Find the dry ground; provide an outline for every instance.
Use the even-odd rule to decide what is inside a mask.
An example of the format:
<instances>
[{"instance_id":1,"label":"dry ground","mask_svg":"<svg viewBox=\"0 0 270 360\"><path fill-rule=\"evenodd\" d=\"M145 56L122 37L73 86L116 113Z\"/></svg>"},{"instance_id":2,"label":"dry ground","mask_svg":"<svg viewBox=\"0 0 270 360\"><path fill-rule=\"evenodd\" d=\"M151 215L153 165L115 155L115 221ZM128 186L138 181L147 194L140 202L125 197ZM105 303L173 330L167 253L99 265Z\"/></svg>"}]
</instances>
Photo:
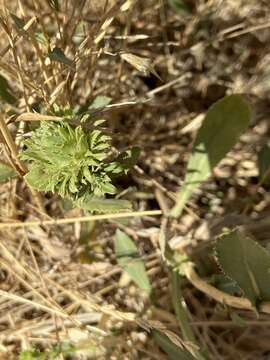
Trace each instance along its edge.
<instances>
[{"instance_id":1,"label":"dry ground","mask_svg":"<svg viewBox=\"0 0 270 360\"><path fill-rule=\"evenodd\" d=\"M178 249L186 249L196 262L205 277L218 272L212 254L212 239L225 226L249 223L267 215L270 205L269 186L258 186L257 154L269 135L269 82L270 66L269 41L270 31L268 0L193 0L193 12L189 14L178 13L169 6L166 0L128 1L60 1L60 11L53 10L45 0L1 0L0 55L0 74L6 78L17 100L11 106L0 101L1 117L8 119L11 110L17 115L41 106L49 108L54 104L75 107L102 95L111 96L113 105L94 116L106 118L117 148L139 145L142 151L137 167L126 177L119 180L123 198L131 199L137 211L164 209L173 205L172 195L181 185L193 138L204 114L211 104L226 94L243 93L248 97L254 112L252 125L236 147L222 162L211 179L196 192L180 220L166 225L166 237ZM45 349L60 342L67 342L89 348L87 353L79 352L76 359L167 359L150 334L137 322L157 320L181 337L171 300L171 280L168 268L162 259L158 241L164 222L161 216L144 216L115 221L111 219L88 223L74 221L67 225L39 226L0 230L0 359L17 359L21 350L36 347ZM209 359L270 360L269 342L270 316L264 313L258 318L250 311L234 311L216 302L186 282L184 294L191 316L190 321L201 347L208 349ZM46 219L80 217L84 215L80 209L70 210L55 196L41 194L39 200L31 194L23 181L15 179L1 186L0 199L1 223ZM112 239L117 227L123 230L137 243L155 293L151 301L131 282L124 275L115 258ZM122 56L123 51L150 59L150 70L154 68L160 78L136 65L128 63ZM46 54L56 46L64 50L66 57L74 61L72 67L49 59ZM13 125L9 128L20 150L22 134L30 131L29 124ZM253 229L258 239L267 244L269 230L267 226ZM18 31L8 11L27 22L27 31ZM37 42L36 35L46 31L47 37L43 43ZM7 152L2 144L1 157L6 160ZM240 324L236 312L246 321Z\"/></svg>"}]
</instances>

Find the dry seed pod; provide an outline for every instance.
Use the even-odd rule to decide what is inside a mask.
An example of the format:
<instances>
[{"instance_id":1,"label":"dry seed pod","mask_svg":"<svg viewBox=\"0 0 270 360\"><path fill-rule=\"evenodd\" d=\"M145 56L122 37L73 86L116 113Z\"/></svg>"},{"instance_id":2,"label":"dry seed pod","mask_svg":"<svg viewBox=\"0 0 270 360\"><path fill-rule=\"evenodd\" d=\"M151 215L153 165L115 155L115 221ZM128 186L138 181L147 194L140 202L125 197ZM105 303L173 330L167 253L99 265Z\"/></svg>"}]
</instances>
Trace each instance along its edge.
<instances>
[{"instance_id":1,"label":"dry seed pod","mask_svg":"<svg viewBox=\"0 0 270 360\"><path fill-rule=\"evenodd\" d=\"M138 56L131 53L124 53L120 54L121 58L127 62L131 65L136 69L142 73L147 76L151 73L153 74L161 80L161 79L155 70L151 63L151 60L148 58Z\"/></svg>"}]
</instances>

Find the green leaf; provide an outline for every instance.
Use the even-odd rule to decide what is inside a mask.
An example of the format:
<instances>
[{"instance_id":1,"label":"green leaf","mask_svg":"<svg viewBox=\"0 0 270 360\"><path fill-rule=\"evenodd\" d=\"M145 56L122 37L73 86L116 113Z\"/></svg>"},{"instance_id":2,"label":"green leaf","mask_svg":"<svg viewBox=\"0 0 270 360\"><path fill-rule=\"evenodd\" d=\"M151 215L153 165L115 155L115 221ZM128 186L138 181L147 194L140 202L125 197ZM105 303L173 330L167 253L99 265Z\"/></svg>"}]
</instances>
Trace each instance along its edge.
<instances>
[{"instance_id":1,"label":"green leaf","mask_svg":"<svg viewBox=\"0 0 270 360\"><path fill-rule=\"evenodd\" d=\"M240 327L247 327L248 324L247 323L241 316L234 311L231 311L230 314L231 319L233 323Z\"/></svg>"},{"instance_id":2,"label":"green leaf","mask_svg":"<svg viewBox=\"0 0 270 360\"><path fill-rule=\"evenodd\" d=\"M179 274L175 271L172 271L172 278L171 282L172 290L172 301L177 320L178 320L179 326L181 330L183 335L183 339L186 340L191 341L195 343L195 338L192 329L190 325L189 316L189 311L186 306L185 304L185 300L183 296L181 286L182 288L181 278Z\"/></svg>"},{"instance_id":3,"label":"green leaf","mask_svg":"<svg viewBox=\"0 0 270 360\"><path fill-rule=\"evenodd\" d=\"M127 170L126 171L133 167L137 162L140 155L141 150L140 147L136 146L133 146L133 147L123 152L116 158L116 162L120 163L123 170L123 171Z\"/></svg>"},{"instance_id":4,"label":"green leaf","mask_svg":"<svg viewBox=\"0 0 270 360\"><path fill-rule=\"evenodd\" d=\"M238 95L231 95L223 98L210 107L202 125L198 132L193 148L192 154L188 162L185 180L177 196L176 204L171 212L171 216L176 217L180 216L186 203L189 199L196 188L210 176L213 169L225 156L234 146L242 133L246 130L249 124L251 116L249 106L242 96Z\"/></svg>"},{"instance_id":5,"label":"green leaf","mask_svg":"<svg viewBox=\"0 0 270 360\"><path fill-rule=\"evenodd\" d=\"M251 301L252 305L256 307L259 301L266 300L264 301L270 300L270 254L261 246L255 241L242 233L237 229L224 234L218 238L215 249L217 260L221 268L225 274L236 282L242 290L247 298Z\"/></svg>"},{"instance_id":6,"label":"green leaf","mask_svg":"<svg viewBox=\"0 0 270 360\"><path fill-rule=\"evenodd\" d=\"M57 11L61 10L60 9L59 2L58 0L47 0L48 3L50 7Z\"/></svg>"},{"instance_id":7,"label":"green leaf","mask_svg":"<svg viewBox=\"0 0 270 360\"><path fill-rule=\"evenodd\" d=\"M151 287L148 276L146 272L145 266L142 260L140 259L137 247L128 235L118 229L116 232L114 239L114 243L115 253L117 258L118 264L122 267L125 272L127 272L130 277L139 287L141 289L146 291L148 295L151 293Z\"/></svg>"},{"instance_id":8,"label":"green leaf","mask_svg":"<svg viewBox=\"0 0 270 360\"><path fill-rule=\"evenodd\" d=\"M89 109L98 109L106 107L107 105L111 103L112 99L112 98L105 96L97 96L94 100L89 107Z\"/></svg>"},{"instance_id":9,"label":"green leaf","mask_svg":"<svg viewBox=\"0 0 270 360\"><path fill-rule=\"evenodd\" d=\"M258 155L258 161L259 175L259 179L261 184L270 182L269 181L270 169L270 148L269 144L265 144L261 149Z\"/></svg>"},{"instance_id":10,"label":"green leaf","mask_svg":"<svg viewBox=\"0 0 270 360\"><path fill-rule=\"evenodd\" d=\"M0 98L4 101L12 105L13 104L16 102L16 98L15 97L12 93L12 91L6 79L0 74Z\"/></svg>"},{"instance_id":11,"label":"green leaf","mask_svg":"<svg viewBox=\"0 0 270 360\"><path fill-rule=\"evenodd\" d=\"M213 274L209 280L208 282L212 285L216 287L218 289L231 295L241 294L241 290L234 280L233 280L222 274Z\"/></svg>"},{"instance_id":12,"label":"green leaf","mask_svg":"<svg viewBox=\"0 0 270 360\"><path fill-rule=\"evenodd\" d=\"M78 108L77 113L79 115L83 114L88 111L91 110L98 110L103 108L107 106L112 100L112 98L105 96L97 96L94 100L93 102L92 100L90 101L88 100L82 105Z\"/></svg>"},{"instance_id":13,"label":"green leaf","mask_svg":"<svg viewBox=\"0 0 270 360\"><path fill-rule=\"evenodd\" d=\"M192 9L191 5L186 2L188 1L180 0L168 0L169 4L172 8L178 12L183 13L191 14L192 13Z\"/></svg>"},{"instance_id":14,"label":"green leaf","mask_svg":"<svg viewBox=\"0 0 270 360\"><path fill-rule=\"evenodd\" d=\"M32 167L29 171L24 177L25 180L29 186L34 188L40 191L45 191L45 192L50 190L50 189L48 181L48 178L46 182L46 177L44 176L44 172L39 168L41 167L36 167L32 166Z\"/></svg>"},{"instance_id":15,"label":"green leaf","mask_svg":"<svg viewBox=\"0 0 270 360\"><path fill-rule=\"evenodd\" d=\"M94 197L90 195L88 197L87 195L82 199L80 199L74 202L75 205L81 208L90 212L109 213L114 213L124 211L132 210L132 205L129 201L125 200L115 199L110 199L100 198Z\"/></svg>"},{"instance_id":16,"label":"green leaf","mask_svg":"<svg viewBox=\"0 0 270 360\"><path fill-rule=\"evenodd\" d=\"M10 13L10 15L14 23L19 30L23 30L23 29L25 25L25 21L14 14L12 13Z\"/></svg>"},{"instance_id":17,"label":"green leaf","mask_svg":"<svg viewBox=\"0 0 270 360\"><path fill-rule=\"evenodd\" d=\"M74 34L72 38L72 41L78 46L82 42L84 38L85 30L87 27L87 21L79 21L77 24Z\"/></svg>"},{"instance_id":18,"label":"green leaf","mask_svg":"<svg viewBox=\"0 0 270 360\"><path fill-rule=\"evenodd\" d=\"M141 151L139 147L135 146L121 153L115 160L115 161L110 164L106 167L106 171L113 174L118 175L116 174L121 174L122 172L127 173L129 169L133 167L137 162Z\"/></svg>"},{"instance_id":19,"label":"green leaf","mask_svg":"<svg viewBox=\"0 0 270 360\"><path fill-rule=\"evenodd\" d=\"M19 360L45 360L46 358L46 354L40 352L39 350L32 349L30 350L26 350L20 353L19 358Z\"/></svg>"},{"instance_id":20,"label":"green leaf","mask_svg":"<svg viewBox=\"0 0 270 360\"><path fill-rule=\"evenodd\" d=\"M46 36L43 32L36 32L35 35L35 39L41 44L45 46L49 46L49 44L48 40Z\"/></svg>"},{"instance_id":21,"label":"green leaf","mask_svg":"<svg viewBox=\"0 0 270 360\"><path fill-rule=\"evenodd\" d=\"M17 173L8 165L0 161L0 183L4 183L8 181L8 180L17 176Z\"/></svg>"},{"instance_id":22,"label":"green leaf","mask_svg":"<svg viewBox=\"0 0 270 360\"><path fill-rule=\"evenodd\" d=\"M191 353L186 350L182 349L175 344L164 334L157 330L153 330L152 332L154 340L163 351L168 355L168 359L171 360L196 360L196 359Z\"/></svg>"},{"instance_id":23,"label":"green leaf","mask_svg":"<svg viewBox=\"0 0 270 360\"><path fill-rule=\"evenodd\" d=\"M70 67L74 66L73 65L73 61L71 59L67 58L63 51L59 48L55 47L48 55L49 58L53 61L59 62L64 64Z\"/></svg>"},{"instance_id":24,"label":"green leaf","mask_svg":"<svg viewBox=\"0 0 270 360\"><path fill-rule=\"evenodd\" d=\"M50 360L55 359L59 357L59 355L65 355L69 356L73 354L76 350L76 349L72 344L68 343L59 343L51 348L50 350L42 352L36 349L32 349L23 351L20 353L19 360Z\"/></svg>"}]
</instances>

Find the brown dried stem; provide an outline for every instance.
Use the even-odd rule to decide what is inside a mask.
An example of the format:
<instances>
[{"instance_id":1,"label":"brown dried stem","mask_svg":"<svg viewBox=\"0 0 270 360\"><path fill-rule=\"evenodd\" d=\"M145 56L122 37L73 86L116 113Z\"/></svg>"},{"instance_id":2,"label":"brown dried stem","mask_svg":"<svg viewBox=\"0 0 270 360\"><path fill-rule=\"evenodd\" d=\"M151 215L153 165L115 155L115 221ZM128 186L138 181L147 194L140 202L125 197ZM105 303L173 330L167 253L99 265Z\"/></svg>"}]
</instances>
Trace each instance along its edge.
<instances>
[{"instance_id":1,"label":"brown dried stem","mask_svg":"<svg viewBox=\"0 0 270 360\"><path fill-rule=\"evenodd\" d=\"M193 265L191 262L184 265L183 268L184 273L187 278L192 284L193 286L218 302L223 304L234 308L246 310L250 310L254 311L255 310L250 301L246 298L242 298L230 295L218 289L211 285L206 281L201 278L197 273L194 268L194 263ZM263 313L270 314L270 302L263 302L258 310Z\"/></svg>"},{"instance_id":2,"label":"brown dried stem","mask_svg":"<svg viewBox=\"0 0 270 360\"><path fill-rule=\"evenodd\" d=\"M18 174L22 177L28 170L25 164L20 160L18 151L17 146L14 141L6 124L4 119L1 115L0 118L0 130L8 148L11 154L11 158L13 161L14 166L17 170ZM30 187L29 188L38 207L38 208L42 213L46 213L40 194L35 190Z\"/></svg>"}]
</instances>

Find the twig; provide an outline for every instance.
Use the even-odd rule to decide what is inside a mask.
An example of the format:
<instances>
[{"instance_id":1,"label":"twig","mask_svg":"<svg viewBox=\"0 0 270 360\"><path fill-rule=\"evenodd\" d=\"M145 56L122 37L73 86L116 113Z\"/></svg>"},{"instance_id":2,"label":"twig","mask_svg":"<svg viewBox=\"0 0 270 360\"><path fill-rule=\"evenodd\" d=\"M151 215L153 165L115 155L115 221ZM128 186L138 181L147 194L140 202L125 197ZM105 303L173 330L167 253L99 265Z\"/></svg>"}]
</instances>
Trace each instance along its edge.
<instances>
[{"instance_id":1,"label":"twig","mask_svg":"<svg viewBox=\"0 0 270 360\"><path fill-rule=\"evenodd\" d=\"M32 25L36 20L36 17L34 16L24 25L23 29L24 31L28 31ZM0 58L3 58L8 51L10 50L11 46L11 44L8 44L0 53ZM15 35L14 39L13 40L15 46L16 42L22 38L23 32L22 32L19 34Z\"/></svg>"},{"instance_id":2,"label":"twig","mask_svg":"<svg viewBox=\"0 0 270 360\"><path fill-rule=\"evenodd\" d=\"M8 147L14 161L14 164L18 170L19 175L24 175L27 171L28 170L25 164L20 160L18 151L17 146L13 139L7 126L2 116L0 116L0 131L2 134ZM34 189L29 186L29 188L37 205L39 209L42 213L46 214L46 212L42 202L42 200L39 193Z\"/></svg>"},{"instance_id":3,"label":"twig","mask_svg":"<svg viewBox=\"0 0 270 360\"><path fill-rule=\"evenodd\" d=\"M10 292L5 291L0 289L0 296L7 299L15 301L22 304L28 304L34 307L34 308L43 310L49 313L56 314L64 318L69 318L70 316L64 312L60 310L53 308L47 306L25 298L17 295Z\"/></svg>"},{"instance_id":4,"label":"twig","mask_svg":"<svg viewBox=\"0 0 270 360\"><path fill-rule=\"evenodd\" d=\"M191 78L191 74L192 73L188 72L169 82L150 91L146 94L148 98L149 97L152 97L157 94L174 85L190 78Z\"/></svg>"},{"instance_id":5,"label":"twig","mask_svg":"<svg viewBox=\"0 0 270 360\"><path fill-rule=\"evenodd\" d=\"M56 225L60 225L69 224L77 222L85 222L103 220L122 218L138 217L149 216L157 216L162 215L162 210L150 210L148 211L129 212L123 213L106 214L98 215L93 215L82 217L76 217L57 219L47 220L41 221L43 220L33 221L20 222L8 223L0 223L0 230L7 228L18 228L23 227L23 228L35 226Z\"/></svg>"},{"instance_id":6,"label":"twig","mask_svg":"<svg viewBox=\"0 0 270 360\"><path fill-rule=\"evenodd\" d=\"M0 130L2 134L9 149L15 163L17 169L19 169L21 175L26 173L27 171L27 169L23 162L19 159L19 155L17 147L12 137L2 116L0 116Z\"/></svg>"},{"instance_id":7,"label":"twig","mask_svg":"<svg viewBox=\"0 0 270 360\"><path fill-rule=\"evenodd\" d=\"M237 31L230 35L228 35L221 40L231 39L245 34L246 34L259 30L265 29L270 27L270 22L268 21L262 24L257 25L248 27L248 28ZM219 35L223 36L224 34L224 32Z\"/></svg>"}]
</instances>

